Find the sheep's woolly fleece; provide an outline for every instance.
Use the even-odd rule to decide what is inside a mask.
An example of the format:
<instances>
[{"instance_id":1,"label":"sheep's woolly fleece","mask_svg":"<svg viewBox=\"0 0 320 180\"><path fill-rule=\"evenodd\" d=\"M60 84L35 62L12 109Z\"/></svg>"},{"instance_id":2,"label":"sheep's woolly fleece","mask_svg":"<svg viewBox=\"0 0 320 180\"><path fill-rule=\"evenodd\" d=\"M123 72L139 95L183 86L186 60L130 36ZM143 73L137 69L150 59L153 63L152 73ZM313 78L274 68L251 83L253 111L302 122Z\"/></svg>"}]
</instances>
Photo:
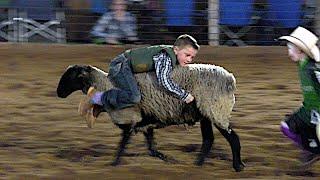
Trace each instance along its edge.
<instances>
[{"instance_id":1,"label":"sheep's woolly fleece","mask_svg":"<svg viewBox=\"0 0 320 180\"><path fill-rule=\"evenodd\" d=\"M210 119L215 124L228 131L229 123L229 118L235 102L234 93L236 89L236 82L234 76L223 68L218 66L206 64L192 64L185 67L179 67L175 68L172 74L172 77L175 82L192 94L195 98L197 107L202 115ZM167 92L158 85L155 74L156 73L150 72L148 73L140 73L135 75L142 94L142 101L138 106L147 114L152 115L162 122L164 124L182 124L184 123L191 124L198 121L195 111L189 108L188 105ZM141 120L141 112L135 108L128 108L124 110L116 111L108 111L114 123L118 123L137 122ZM94 67L93 67L95 71L92 72L91 81L89 83L95 86L100 90L106 90L113 87L109 80L106 79L107 74L99 69ZM131 115L129 119L127 115L128 111Z\"/></svg>"},{"instance_id":2,"label":"sheep's woolly fleece","mask_svg":"<svg viewBox=\"0 0 320 180\"><path fill-rule=\"evenodd\" d=\"M193 64L186 67L179 67L174 69L172 77L175 82L192 94L195 98L197 106L201 114L210 119L214 123L222 128L227 130L229 126L229 118L235 102L234 92L236 89L236 82L234 76L223 68L218 66L206 64ZM195 122L199 121L193 112L187 112L183 110L189 105L168 94L164 89L159 87L156 82L156 78L154 73L142 73L135 75L142 93L142 101L140 105L145 112L156 116L156 117L164 123L172 124L164 121L178 121L179 124L186 123L191 121Z\"/></svg>"}]
</instances>

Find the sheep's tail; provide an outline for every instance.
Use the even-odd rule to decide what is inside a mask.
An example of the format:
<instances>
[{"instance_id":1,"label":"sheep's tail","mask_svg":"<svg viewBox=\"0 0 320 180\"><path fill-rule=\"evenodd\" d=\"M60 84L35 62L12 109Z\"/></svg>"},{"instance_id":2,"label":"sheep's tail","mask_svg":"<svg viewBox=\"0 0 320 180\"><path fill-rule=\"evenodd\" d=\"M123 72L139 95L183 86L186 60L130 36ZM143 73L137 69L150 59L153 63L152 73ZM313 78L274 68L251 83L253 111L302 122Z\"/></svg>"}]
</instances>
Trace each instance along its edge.
<instances>
[{"instance_id":1,"label":"sheep's tail","mask_svg":"<svg viewBox=\"0 0 320 180\"><path fill-rule=\"evenodd\" d=\"M215 70L210 73L208 73L208 77L207 77L206 81L208 81L211 87L216 87L218 91L219 90L220 90L219 94L225 94L223 93L232 94L236 91L236 80L233 74L229 72L223 68L218 66L212 66L215 67ZM210 82L211 80L211 84Z\"/></svg>"},{"instance_id":2,"label":"sheep's tail","mask_svg":"<svg viewBox=\"0 0 320 180\"><path fill-rule=\"evenodd\" d=\"M236 87L236 80L233 74L231 73L229 73L230 75L228 79L227 78L226 87L227 92L231 93L235 92L237 88Z\"/></svg>"}]
</instances>

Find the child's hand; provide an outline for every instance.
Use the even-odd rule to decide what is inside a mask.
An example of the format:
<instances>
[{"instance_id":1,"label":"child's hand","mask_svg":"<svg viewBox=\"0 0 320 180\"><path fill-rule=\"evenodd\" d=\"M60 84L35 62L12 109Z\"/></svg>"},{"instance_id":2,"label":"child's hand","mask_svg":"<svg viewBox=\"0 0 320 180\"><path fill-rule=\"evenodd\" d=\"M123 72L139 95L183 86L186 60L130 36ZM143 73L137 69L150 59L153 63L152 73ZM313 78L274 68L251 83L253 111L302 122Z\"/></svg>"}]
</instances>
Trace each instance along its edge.
<instances>
[{"instance_id":1,"label":"child's hand","mask_svg":"<svg viewBox=\"0 0 320 180\"><path fill-rule=\"evenodd\" d=\"M319 83L320 83L320 72L316 70L314 72Z\"/></svg>"},{"instance_id":2,"label":"child's hand","mask_svg":"<svg viewBox=\"0 0 320 180\"><path fill-rule=\"evenodd\" d=\"M192 102L194 99L194 98L190 93L185 100L185 101L187 104Z\"/></svg>"}]
</instances>

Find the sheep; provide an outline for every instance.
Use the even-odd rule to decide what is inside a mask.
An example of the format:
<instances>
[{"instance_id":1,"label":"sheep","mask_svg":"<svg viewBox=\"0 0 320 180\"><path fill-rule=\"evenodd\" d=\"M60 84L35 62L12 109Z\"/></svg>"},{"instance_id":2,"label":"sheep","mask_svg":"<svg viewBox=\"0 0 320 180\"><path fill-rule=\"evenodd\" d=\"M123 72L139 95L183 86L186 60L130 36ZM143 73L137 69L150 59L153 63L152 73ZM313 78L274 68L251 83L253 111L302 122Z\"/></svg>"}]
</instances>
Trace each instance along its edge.
<instances>
[{"instance_id":1,"label":"sheep","mask_svg":"<svg viewBox=\"0 0 320 180\"><path fill-rule=\"evenodd\" d=\"M200 122L202 137L202 144L201 151L198 155L195 164L201 166L204 162L212 147L214 139L212 124L216 127L229 143L231 147L233 158L233 169L238 172L242 170L245 166L241 159L240 152L241 147L239 138L235 131L229 126L229 120L235 101L234 93L236 89L236 81L233 75L223 68L218 66L206 64L193 64L186 67L179 67L175 68L172 74L172 78L176 82L183 88L187 90L194 95L195 99L191 104L187 104L179 100L159 86L154 72L142 73L135 74L142 96L141 102L136 106L120 110L108 110L107 112L115 125L122 129L122 138L120 141L117 153L112 165L118 165L120 162L120 158L133 132L143 132L146 139L148 148L150 155L161 159L168 162L167 156L158 151L155 146L153 137L154 129L163 128L172 125L177 125L182 124L193 125L197 122ZM108 73L89 65L73 65L68 67L60 79L57 89L57 93L58 97L65 98L75 91L81 90L85 95L90 86L94 86L100 91L104 91L114 87L107 77ZM98 113L105 111L100 107Z\"/></svg>"}]
</instances>

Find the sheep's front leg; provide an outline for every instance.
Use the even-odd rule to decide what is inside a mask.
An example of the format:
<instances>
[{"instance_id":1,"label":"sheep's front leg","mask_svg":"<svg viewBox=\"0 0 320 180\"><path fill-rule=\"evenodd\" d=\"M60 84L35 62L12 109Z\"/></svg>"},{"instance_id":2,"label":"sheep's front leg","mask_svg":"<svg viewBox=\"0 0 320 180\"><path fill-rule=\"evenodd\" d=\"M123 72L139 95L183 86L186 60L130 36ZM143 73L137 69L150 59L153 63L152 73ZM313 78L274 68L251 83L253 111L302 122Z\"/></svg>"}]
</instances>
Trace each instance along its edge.
<instances>
[{"instance_id":1,"label":"sheep's front leg","mask_svg":"<svg viewBox=\"0 0 320 180\"><path fill-rule=\"evenodd\" d=\"M128 143L132 134L132 125L130 124L126 125L118 125L120 129L121 128L123 132L122 133L122 138L119 144L115 159L111 164L113 166L115 166L119 164L120 162L120 157L122 156L125 149L125 147Z\"/></svg>"},{"instance_id":2,"label":"sheep's front leg","mask_svg":"<svg viewBox=\"0 0 320 180\"><path fill-rule=\"evenodd\" d=\"M207 119L202 119L200 122L202 137L202 143L201 152L200 152L196 161L195 164L200 166L203 164L205 159L208 155L212 147L214 139L212 125L211 121Z\"/></svg>"},{"instance_id":3,"label":"sheep's front leg","mask_svg":"<svg viewBox=\"0 0 320 180\"><path fill-rule=\"evenodd\" d=\"M225 138L226 138L230 145L232 150L233 158L233 168L238 172L244 169L245 165L242 161L241 158L240 152L241 148L240 141L238 136L229 126L229 131L226 130L219 127L215 125L216 127Z\"/></svg>"},{"instance_id":4,"label":"sheep's front leg","mask_svg":"<svg viewBox=\"0 0 320 180\"><path fill-rule=\"evenodd\" d=\"M157 157L162 160L164 161L168 161L167 155L166 157L163 153L162 153L157 150L156 149L154 139L154 129L152 128L148 128L146 133L145 131L144 134L144 135L146 139L149 152L149 155L153 157Z\"/></svg>"}]
</instances>

